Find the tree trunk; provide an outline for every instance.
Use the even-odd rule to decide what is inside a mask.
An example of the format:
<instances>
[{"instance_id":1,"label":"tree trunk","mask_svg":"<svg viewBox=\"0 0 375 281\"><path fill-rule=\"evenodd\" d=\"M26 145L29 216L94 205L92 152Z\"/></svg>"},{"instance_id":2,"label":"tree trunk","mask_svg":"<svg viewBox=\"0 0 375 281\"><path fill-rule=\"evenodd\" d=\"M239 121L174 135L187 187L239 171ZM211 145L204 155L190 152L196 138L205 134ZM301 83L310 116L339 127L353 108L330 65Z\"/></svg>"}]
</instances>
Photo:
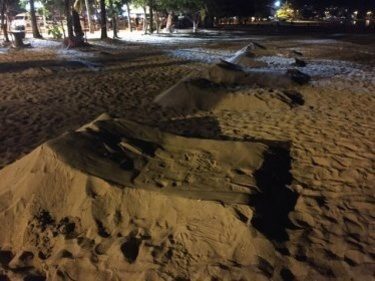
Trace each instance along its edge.
<instances>
[{"instance_id":1,"label":"tree trunk","mask_svg":"<svg viewBox=\"0 0 375 281\"><path fill-rule=\"evenodd\" d=\"M128 20L129 28L130 32L134 31L132 30L131 19L131 15L129 3L127 1L126 5Z\"/></svg>"},{"instance_id":2,"label":"tree trunk","mask_svg":"<svg viewBox=\"0 0 375 281\"><path fill-rule=\"evenodd\" d=\"M66 39L66 34L63 22L63 20L60 20L60 24L63 32L63 38Z\"/></svg>"},{"instance_id":3,"label":"tree trunk","mask_svg":"<svg viewBox=\"0 0 375 281\"><path fill-rule=\"evenodd\" d=\"M169 12L168 14L166 26L166 30L171 33L172 33L173 23L173 16L174 18L173 12Z\"/></svg>"},{"instance_id":4,"label":"tree trunk","mask_svg":"<svg viewBox=\"0 0 375 281\"><path fill-rule=\"evenodd\" d=\"M148 21L147 20L147 9L145 5L143 8L144 12L144 16L143 27L144 34L147 34Z\"/></svg>"},{"instance_id":5,"label":"tree trunk","mask_svg":"<svg viewBox=\"0 0 375 281\"><path fill-rule=\"evenodd\" d=\"M42 15L43 19L43 24L44 30L46 30L47 24L46 13L46 9L43 8L43 17Z\"/></svg>"},{"instance_id":6,"label":"tree trunk","mask_svg":"<svg viewBox=\"0 0 375 281\"><path fill-rule=\"evenodd\" d=\"M6 2L7 1L3 0L1 7L1 11L0 15L1 17L1 21L0 25L1 25L4 36L4 41L6 42L10 42L8 34L7 25L7 23L5 23L5 16L6 6Z\"/></svg>"},{"instance_id":7,"label":"tree trunk","mask_svg":"<svg viewBox=\"0 0 375 281\"><path fill-rule=\"evenodd\" d=\"M204 28L213 28L214 26L214 17L211 11L211 10L207 4L204 7L204 15L203 20L204 24ZM258 0L254 1L257 2L257 1Z\"/></svg>"},{"instance_id":8,"label":"tree trunk","mask_svg":"<svg viewBox=\"0 0 375 281\"><path fill-rule=\"evenodd\" d=\"M196 33L198 31L199 19L200 15L199 13L195 13L192 15L192 19L191 19L193 26L193 33Z\"/></svg>"},{"instance_id":9,"label":"tree trunk","mask_svg":"<svg viewBox=\"0 0 375 281\"><path fill-rule=\"evenodd\" d=\"M114 6L113 1L114 0L109 0L110 10L111 15L112 19L113 36L113 40L114 39L118 38L118 28L117 13Z\"/></svg>"},{"instance_id":10,"label":"tree trunk","mask_svg":"<svg viewBox=\"0 0 375 281\"><path fill-rule=\"evenodd\" d=\"M94 33L94 28L92 20L91 6L90 5L89 0L85 0L85 4L87 16L88 22L89 31L90 33Z\"/></svg>"},{"instance_id":11,"label":"tree trunk","mask_svg":"<svg viewBox=\"0 0 375 281\"><path fill-rule=\"evenodd\" d=\"M14 47L17 48L22 48L26 46L28 46L23 43L23 40L24 34L21 34L24 32L12 32L14 39Z\"/></svg>"},{"instance_id":12,"label":"tree trunk","mask_svg":"<svg viewBox=\"0 0 375 281\"><path fill-rule=\"evenodd\" d=\"M108 38L107 31L107 20L105 4L105 0L100 0L100 6L101 24L101 39L106 39Z\"/></svg>"},{"instance_id":13,"label":"tree trunk","mask_svg":"<svg viewBox=\"0 0 375 281\"><path fill-rule=\"evenodd\" d=\"M156 11L155 16L156 31L159 35L160 31L160 16L158 11L157 13Z\"/></svg>"},{"instance_id":14,"label":"tree trunk","mask_svg":"<svg viewBox=\"0 0 375 281\"><path fill-rule=\"evenodd\" d=\"M193 17L195 24L194 24L195 26L194 33L198 32L199 25L201 22L201 14L202 13L198 12L194 14L194 19Z\"/></svg>"},{"instance_id":15,"label":"tree trunk","mask_svg":"<svg viewBox=\"0 0 375 281\"><path fill-rule=\"evenodd\" d=\"M214 17L208 14L207 14L204 19L204 28L213 28L214 26Z\"/></svg>"},{"instance_id":16,"label":"tree trunk","mask_svg":"<svg viewBox=\"0 0 375 281\"><path fill-rule=\"evenodd\" d=\"M72 21L70 0L65 0L64 4L65 6L65 14L67 21L67 27L68 37L71 41L74 37L73 32L73 25Z\"/></svg>"},{"instance_id":17,"label":"tree trunk","mask_svg":"<svg viewBox=\"0 0 375 281\"><path fill-rule=\"evenodd\" d=\"M30 10L31 22L32 28L33 38L42 38L42 37L38 29L37 21L36 16L35 9L34 0L29 0L30 6Z\"/></svg>"},{"instance_id":18,"label":"tree trunk","mask_svg":"<svg viewBox=\"0 0 375 281\"><path fill-rule=\"evenodd\" d=\"M197 31L197 24L195 20L193 20L193 33L196 33Z\"/></svg>"},{"instance_id":19,"label":"tree trunk","mask_svg":"<svg viewBox=\"0 0 375 281\"><path fill-rule=\"evenodd\" d=\"M154 22L153 24L154 18L153 8L150 4L150 7L149 5L150 15L149 30L151 34L154 32Z\"/></svg>"},{"instance_id":20,"label":"tree trunk","mask_svg":"<svg viewBox=\"0 0 375 281\"><path fill-rule=\"evenodd\" d=\"M81 37L81 39L84 35L80 21L80 17L77 11L73 8L72 13L73 27L74 33L76 37Z\"/></svg>"},{"instance_id":21,"label":"tree trunk","mask_svg":"<svg viewBox=\"0 0 375 281\"><path fill-rule=\"evenodd\" d=\"M115 13L113 16L113 39L119 38L118 33L118 25L117 16Z\"/></svg>"}]
</instances>

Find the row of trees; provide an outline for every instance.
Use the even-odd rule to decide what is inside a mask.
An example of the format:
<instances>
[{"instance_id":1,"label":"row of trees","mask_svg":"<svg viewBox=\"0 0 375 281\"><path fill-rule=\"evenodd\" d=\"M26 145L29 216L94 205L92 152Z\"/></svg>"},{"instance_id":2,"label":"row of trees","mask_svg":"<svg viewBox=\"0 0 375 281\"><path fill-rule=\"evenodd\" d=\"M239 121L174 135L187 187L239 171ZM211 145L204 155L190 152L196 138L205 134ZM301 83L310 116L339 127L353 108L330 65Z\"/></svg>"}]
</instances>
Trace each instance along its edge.
<instances>
[{"instance_id":1,"label":"row of trees","mask_svg":"<svg viewBox=\"0 0 375 281\"><path fill-rule=\"evenodd\" d=\"M159 19L161 15L167 15L167 20L166 29L171 30L173 22L174 15L178 13L182 13L191 21L194 31L196 31L200 23L204 23L208 27L213 25L214 16L218 18L235 16L240 17L246 17L253 16L260 17L268 15L274 5L275 0L39 0L50 13L58 11L65 15L67 23L67 30L68 38L72 40L83 37L83 32L80 23L80 14L86 12L90 31L93 30L91 19L94 8L100 11L101 39L108 38L107 29L107 21L109 16L112 20L114 33L114 37L117 37L117 20L119 15L122 14L122 6L126 6L129 14L129 4L143 7L146 15L146 6L149 10L149 18L144 20L144 31L153 32L160 29L160 24ZM20 6L21 3L27 2L30 6L31 21L34 38L40 38L41 36L37 26L37 21L35 15L35 9L34 0L0 0L0 9L1 25L7 41L6 31L7 29L5 20L7 12ZM330 0L328 5L335 5L358 9L360 13L365 13L366 10L375 8L375 0ZM295 9L300 9L308 5L314 9L322 9L328 6L327 0L287 0ZM284 3L287 1L280 1Z\"/></svg>"},{"instance_id":2,"label":"row of trees","mask_svg":"<svg viewBox=\"0 0 375 281\"><path fill-rule=\"evenodd\" d=\"M70 39L82 37L83 34L79 19L81 13L86 12L89 20L89 29L92 30L92 12L94 8L100 10L101 39L107 38L107 21L109 16L112 21L115 38L117 35L117 18L123 12L122 7L127 5L129 13L129 5L132 4L139 7L144 7L145 13L148 6L149 18L144 21L144 30L152 33L160 28L159 18L163 15L167 16L167 29L171 30L173 22L174 15L182 12L191 22L195 32L201 22L208 26L212 26L214 17L243 16L250 16L256 13L262 13L266 11L272 0L39 0L50 13L53 13L57 10L64 14L67 22L67 34ZM0 0L0 5L1 19L4 20L6 12L12 7L19 6L21 2L28 2L30 6L31 21L34 38L41 38L36 21L34 0ZM2 23L3 30L6 33L5 23Z\"/></svg>"},{"instance_id":3,"label":"row of trees","mask_svg":"<svg viewBox=\"0 0 375 281\"><path fill-rule=\"evenodd\" d=\"M161 24L158 20L163 16L167 16L166 29L171 31L175 14L184 14L186 18L190 20L193 28L193 32L197 31L199 24L202 23L207 27L213 26L213 21L214 17L236 16L250 16L256 13L265 13L269 6L272 0L74 0L75 2L71 13L80 12L84 9L77 9L77 7L84 7L90 19L90 8L96 4L89 1L98 1L100 10L101 34L102 39L107 38L107 16L111 17L113 25L114 36L117 37L117 18L122 11L122 7L126 4L128 13L130 12L129 5L132 4L139 7L143 7L145 15L148 6L149 18L145 18L143 28L145 32L150 32L159 31ZM65 16L69 18L69 12ZM57 0L48 0L52 2ZM72 0L63 0L69 2ZM68 5L65 9L67 12ZM128 17L130 20L130 13Z\"/></svg>"}]
</instances>

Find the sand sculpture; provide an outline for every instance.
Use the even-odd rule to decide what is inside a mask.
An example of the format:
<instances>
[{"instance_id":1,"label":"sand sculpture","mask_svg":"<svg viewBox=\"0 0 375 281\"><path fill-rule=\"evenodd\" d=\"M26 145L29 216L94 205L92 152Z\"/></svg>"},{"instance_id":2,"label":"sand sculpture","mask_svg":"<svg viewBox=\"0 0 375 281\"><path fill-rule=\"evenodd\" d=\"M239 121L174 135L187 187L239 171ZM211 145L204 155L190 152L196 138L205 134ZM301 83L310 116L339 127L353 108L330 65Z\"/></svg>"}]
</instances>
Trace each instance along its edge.
<instances>
[{"instance_id":1,"label":"sand sculpture","mask_svg":"<svg viewBox=\"0 0 375 281\"><path fill-rule=\"evenodd\" d=\"M25 278L31 280L163 280L218 278L251 280L262 277L267 268L264 263L277 270L278 258L271 243L250 225L254 212L254 201L261 192L257 183L257 175L264 165L265 157L272 150L267 144L261 143L196 139L177 136L121 119L112 119L105 115L75 132L69 132L42 145L25 157L1 170L0 197L0 223L5 231L0 232L0 257L2 278Z\"/></svg>"},{"instance_id":2,"label":"sand sculpture","mask_svg":"<svg viewBox=\"0 0 375 281\"><path fill-rule=\"evenodd\" d=\"M262 69L268 64L255 59L254 49L266 49L263 45L251 43L247 46L235 53L233 57L227 60L222 60L199 73L195 73L185 78L155 98L155 102L164 107L171 107L188 112L194 110L205 110L226 109L241 108L246 104L246 109L264 108L271 109L277 108L281 110L285 110L296 105L295 100L289 93L291 92L296 93L296 91L289 91L300 85L307 84L310 80L309 76L296 69L290 69L284 73ZM238 86L258 88L267 88L280 90L277 94L249 95L245 96L231 92L231 88ZM297 93L298 98L301 99L301 95Z\"/></svg>"}]
</instances>

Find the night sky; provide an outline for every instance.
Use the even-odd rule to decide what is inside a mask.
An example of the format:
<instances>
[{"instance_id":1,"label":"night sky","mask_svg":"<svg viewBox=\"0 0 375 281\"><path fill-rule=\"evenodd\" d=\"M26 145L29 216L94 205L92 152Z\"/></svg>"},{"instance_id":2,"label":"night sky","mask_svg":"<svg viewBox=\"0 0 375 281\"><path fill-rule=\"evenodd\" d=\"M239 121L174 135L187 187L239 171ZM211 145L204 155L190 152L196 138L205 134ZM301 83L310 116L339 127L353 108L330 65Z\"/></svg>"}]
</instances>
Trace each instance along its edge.
<instances>
[{"instance_id":1,"label":"night sky","mask_svg":"<svg viewBox=\"0 0 375 281\"><path fill-rule=\"evenodd\" d=\"M291 2L299 6L308 5L312 5L317 8L323 8L333 6L337 6L350 8L367 9L375 9L375 0L292 0Z\"/></svg>"}]
</instances>

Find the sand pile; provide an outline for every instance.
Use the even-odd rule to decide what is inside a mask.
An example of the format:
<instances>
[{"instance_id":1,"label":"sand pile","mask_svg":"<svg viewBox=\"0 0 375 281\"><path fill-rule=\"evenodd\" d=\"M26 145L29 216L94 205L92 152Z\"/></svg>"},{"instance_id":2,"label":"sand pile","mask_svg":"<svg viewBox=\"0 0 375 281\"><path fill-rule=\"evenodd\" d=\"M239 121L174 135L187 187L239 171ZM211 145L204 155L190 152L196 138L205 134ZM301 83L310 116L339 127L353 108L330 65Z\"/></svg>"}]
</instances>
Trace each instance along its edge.
<instances>
[{"instance_id":1,"label":"sand pile","mask_svg":"<svg viewBox=\"0 0 375 281\"><path fill-rule=\"evenodd\" d=\"M255 86L273 88L284 88L282 89L293 88L299 84L301 85L309 82L309 77L296 69L290 69L285 73L281 73L272 71L261 71L247 72L239 65L228 62L223 60L219 63L211 67L201 75L209 80L219 84L234 84Z\"/></svg>"},{"instance_id":2,"label":"sand pile","mask_svg":"<svg viewBox=\"0 0 375 281\"><path fill-rule=\"evenodd\" d=\"M5 231L0 231L0 275L3 280L46 280L236 280L264 280L278 270L278 257L271 243L250 225L255 209L250 206L260 191L257 185L257 175L264 165L265 157L270 151L270 147L261 143L207 140L186 138L168 134L124 120L113 120L105 116L75 132L70 132L44 144L25 157L0 171L0 223Z\"/></svg>"},{"instance_id":3,"label":"sand pile","mask_svg":"<svg viewBox=\"0 0 375 281\"><path fill-rule=\"evenodd\" d=\"M261 61L255 60L255 56L259 56L259 50L263 51L266 48L262 45L252 43L249 44L242 49L237 52L234 56L228 59L228 62L250 68L266 67L269 65L266 63Z\"/></svg>"},{"instance_id":4,"label":"sand pile","mask_svg":"<svg viewBox=\"0 0 375 281\"><path fill-rule=\"evenodd\" d=\"M289 110L294 107L304 104L304 98L299 92L291 90L270 90L262 88L251 89L240 87L223 87L222 85L214 83L209 80L201 78L189 78L181 81L157 97L156 96L155 102L163 107L174 108L184 112L192 112L196 110L210 111L233 110L268 111L278 111Z\"/></svg>"},{"instance_id":5,"label":"sand pile","mask_svg":"<svg viewBox=\"0 0 375 281\"><path fill-rule=\"evenodd\" d=\"M310 77L296 69L289 69L285 72L281 72L269 70L253 70L257 68L264 68L268 63L253 59L256 55L251 50L260 49L266 49L261 45L252 43L240 50L231 58L227 60L223 60L196 74L193 74L182 80L156 97L154 101L162 107L168 107L187 112L198 110L264 110L268 111L273 110L286 110L297 105L301 105L301 103L296 103L294 98L288 93L293 92L293 96L298 96L298 99L303 100L302 95L293 90L300 85L306 84L310 81ZM247 90L247 94L238 94L238 91L233 91L233 87L239 86L243 87L252 88ZM275 94L259 90L259 89L277 89L279 92ZM253 71L247 71L247 69L252 67Z\"/></svg>"}]
</instances>

